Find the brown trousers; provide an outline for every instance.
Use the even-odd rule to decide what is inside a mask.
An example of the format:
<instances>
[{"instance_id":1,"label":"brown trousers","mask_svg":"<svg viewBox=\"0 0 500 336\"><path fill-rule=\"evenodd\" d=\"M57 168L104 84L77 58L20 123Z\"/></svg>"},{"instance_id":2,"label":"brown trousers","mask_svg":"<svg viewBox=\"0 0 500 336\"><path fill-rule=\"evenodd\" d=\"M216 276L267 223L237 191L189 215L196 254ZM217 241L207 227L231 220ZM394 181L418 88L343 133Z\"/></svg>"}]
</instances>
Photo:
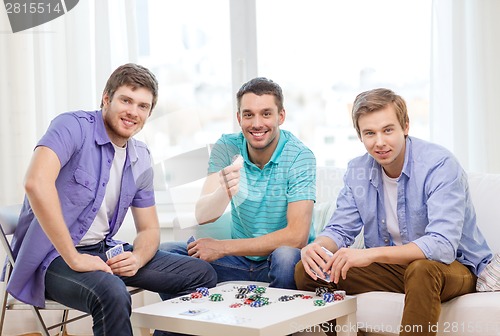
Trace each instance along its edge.
<instances>
[{"instance_id":1,"label":"brown trousers","mask_svg":"<svg viewBox=\"0 0 500 336\"><path fill-rule=\"evenodd\" d=\"M437 334L436 329L441 310L441 303L461 295L474 292L477 278L469 269L456 260L449 265L434 261L425 259L415 261L407 265L398 265L374 263L366 267L352 268L348 271L346 281L341 278L337 286L332 282L329 286L333 289L345 290L348 295L353 295L373 291L380 291L400 293L405 293L405 303L402 318L400 335L412 335L429 336ZM295 279L298 290L314 291L318 287L325 287L326 283L320 280L314 281L305 271L301 261L295 267Z\"/></svg>"}]
</instances>

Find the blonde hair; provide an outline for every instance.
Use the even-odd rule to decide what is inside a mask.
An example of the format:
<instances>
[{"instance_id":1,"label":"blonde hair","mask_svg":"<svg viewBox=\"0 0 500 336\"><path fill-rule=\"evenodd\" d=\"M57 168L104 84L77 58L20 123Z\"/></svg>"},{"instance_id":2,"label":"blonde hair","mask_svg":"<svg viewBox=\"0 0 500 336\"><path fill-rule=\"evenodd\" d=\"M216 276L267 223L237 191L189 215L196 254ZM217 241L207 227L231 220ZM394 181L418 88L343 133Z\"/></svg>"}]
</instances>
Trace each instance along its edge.
<instances>
[{"instance_id":1,"label":"blonde hair","mask_svg":"<svg viewBox=\"0 0 500 336\"><path fill-rule=\"evenodd\" d=\"M379 88L367 91L366 91L359 94L354 101L352 111L352 119L354 128L355 128L359 138L361 137L358 121L361 116L369 113L378 111L386 107L390 104L394 106L397 118L402 128L405 129L409 119L406 103L402 97L396 94L391 90L383 88Z\"/></svg>"}]
</instances>

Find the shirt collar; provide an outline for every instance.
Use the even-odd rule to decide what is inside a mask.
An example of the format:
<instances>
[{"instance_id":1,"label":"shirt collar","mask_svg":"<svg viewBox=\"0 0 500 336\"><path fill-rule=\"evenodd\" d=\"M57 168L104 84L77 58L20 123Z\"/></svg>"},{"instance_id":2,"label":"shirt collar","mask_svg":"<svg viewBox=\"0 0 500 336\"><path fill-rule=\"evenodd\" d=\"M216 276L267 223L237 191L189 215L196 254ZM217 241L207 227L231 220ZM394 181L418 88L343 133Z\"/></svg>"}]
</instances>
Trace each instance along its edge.
<instances>
[{"instance_id":1,"label":"shirt collar","mask_svg":"<svg viewBox=\"0 0 500 336\"><path fill-rule=\"evenodd\" d=\"M103 118L102 110L98 110L96 116L96 124L95 135L96 143L101 146L107 143L111 142L109 137L106 131Z\"/></svg>"},{"instance_id":2,"label":"shirt collar","mask_svg":"<svg viewBox=\"0 0 500 336\"><path fill-rule=\"evenodd\" d=\"M274 163L275 164L279 163L279 160L282 152L285 145L288 141L288 138L283 130L280 130L280 134L277 146L272 155L269 161L265 166L266 166L270 163ZM248 151L248 144L245 137L244 137L242 133L240 133L243 139L242 156L244 160L247 164L252 164L249 158Z\"/></svg>"},{"instance_id":3,"label":"shirt collar","mask_svg":"<svg viewBox=\"0 0 500 336\"><path fill-rule=\"evenodd\" d=\"M283 149L285 145L288 141L288 139L286 136L284 131L282 130L280 130L280 134L277 146L271 157L269 162L276 163L276 164L279 163L279 160L283 151Z\"/></svg>"},{"instance_id":4,"label":"shirt collar","mask_svg":"<svg viewBox=\"0 0 500 336\"><path fill-rule=\"evenodd\" d=\"M410 175L412 162L411 157L412 159L412 140L410 136L407 136L406 140L405 155L404 163L403 167L402 174L405 174L410 179Z\"/></svg>"},{"instance_id":5,"label":"shirt collar","mask_svg":"<svg viewBox=\"0 0 500 336\"><path fill-rule=\"evenodd\" d=\"M410 178L411 166L411 157L412 145L410 136L406 136L405 153L405 157L402 171L401 175L403 174ZM370 180L374 186L378 187L382 178L382 168L380 164L374 159L373 159L372 167L370 173ZM398 180L399 182L399 177Z\"/></svg>"}]
</instances>

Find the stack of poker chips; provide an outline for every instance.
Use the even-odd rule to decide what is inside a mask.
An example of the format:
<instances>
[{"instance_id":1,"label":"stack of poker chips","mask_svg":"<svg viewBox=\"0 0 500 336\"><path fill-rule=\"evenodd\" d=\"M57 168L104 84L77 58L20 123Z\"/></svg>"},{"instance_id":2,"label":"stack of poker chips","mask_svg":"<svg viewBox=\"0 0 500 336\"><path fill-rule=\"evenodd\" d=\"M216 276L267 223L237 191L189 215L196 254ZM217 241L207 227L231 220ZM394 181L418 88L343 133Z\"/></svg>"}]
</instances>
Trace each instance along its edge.
<instances>
[{"instance_id":1,"label":"stack of poker chips","mask_svg":"<svg viewBox=\"0 0 500 336\"><path fill-rule=\"evenodd\" d=\"M196 287L196 292L201 293L203 297L204 296L208 296L209 294L209 289L206 287L198 287L197 289Z\"/></svg>"},{"instance_id":2,"label":"stack of poker chips","mask_svg":"<svg viewBox=\"0 0 500 336\"><path fill-rule=\"evenodd\" d=\"M333 302L335 299L334 294L332 293L324 293L323 296L323 300L327 303Z\"/></svg>"},{"instance_id":3,"label":"stack of poker chips","mask_svg":"<svg viewBox=\"0 0 500 336\"><path fill-rule=\"evenodd\" d=\"M223 301L224 299L223 300L222 294L218 294L218 293L216 294L211 294L209 297L210 301Z\"/></svg>"},{"instance_id":4,"label":"stack of poker chips","mask_svg":"<svg viewBox=\"0 0 500 336\"><path fill-rule=\"evenodd\" d=\"M235 293L235 298L238 299L245 299L246 297L246 293L247 295L250 291L249 289L245 287L242 287L238 289L238 293L236 295Z\"/></svg>"},{"instance_id":5,"label":"stack of poker chips","mask_svg":"<svg viewBox=\"0 0 500 336\"><path fill-rule=\"evenodd\" d=\"M243 287L238 288L238 292L234 295L236 299L244 299L243 304L248 305L252 307L261 307L270 304L269 298L261 296L266 292L266 287L259 287L254 284L250 284L249 286Z\"/></svg>"},{"instance_id":6,"label":"stack of poker chips","mask_svg":"<svg viewBox=\"0 0 500 336\"><path fill-rule=\"evenodd\" d=\"M191 293L191 298L194 299L199 299L203 297L203 294L199 292L195 292Z\"/></svg>"},{"instance_id":7,"label":"stack of poker chips","mask_svg":"<svg viewBox=\"0 0 500 336\"><path fill-rule=\"evenodd\" d=\"M269 304L269 298L265 297L259 297L259 298L250 303L250 307L261 307Z\"/></svg>"},{"instance_id":8,"label":"stack of poker chips","mask_svg":"<svg viewBox=\"0 0 500 336\"><path fill-rule=\"evenodd\" d=\"M314 306L323 306L325 305L325 301L323 300L314 300Z\"/></svg>"},{"instance_id":9,"label":"stack of poker chips","mask_svg":"<svg viewBox=\"0 0 500 336\"><path fill-rule=\"evenodd\" d=\"M266 288L264 287L258 287L254 288L253 292L258 294L262 294L266 292Z\"/></svg>"},{"instance_id":10,"label":"stack of poker chips","mask_svg":"<svg viewBox=\"0 0 500 336\"><path fill-rule=\"evenodd\" d=\"M255 300L257 301L254 301L250 303L250 307L263 307L261 306L268 304L260 300Z\"/></svg>"},{"instance_id":11,"label":"stack of poker chips","mask_svg":"<svg viewBox=\"0 0 500 336\"><path fill-rule=\"evenodd\" d=\"M242 306L244 304L240 303L234 303L230 305L230 308L238 308Z\"/></svg>"},{"instance_id":12,"label":"stack of poker chips","mask_svg":"<svg viewBox=\"0 0 500 336\"><path fill-rule=\"evenodd\" d=\"M318 301L323 301L325 303L329 303L331 302L344 300L346 296L346 292L343 290L337 290L333 291L333 293L326 287L319 287L315 290L316 296L323 297L321 298L323 299ZM319 305L315 302L319 300L315 300L313 304L317 305Z\"/></svg>"},{"instance_id":13,"label":"stack of poker chips","mask_svg":"<svg viewBox=\"0 0 500 336\"><path fill-rule=\"evenodd\" d=\"M342 290L336 290L335 292L334 290L333 297L334 295L334 300L337 301L344 300L346 295L346 292Z\"/></svg>"},{"instance_id":14,"label":"stack of poker chips","mask_svg":"<svg viewBox=\"0 0 500 336\"><path fill-rule=\"evenodd\" d=\"M316 296L320 296L320 298L324 294L329 292L329 288L325 287L319 287L315 289Z\"/></svg>"},{"instance_id":15,"label":"stack of poker chips","mask_svg":"<svg viewBox=\"0 0 500 336\"><path fill-rule=\"evenodd\" d=\"M247 289L250 291L254 291L255 287L256 288L258 287L254 284L251 284L247 286Z\"/></svg>"},{"instance_id":16,"label":"stack of poker chips","mask_svg":"<svg viewBox=\"0 0 500 336\"><path fill-rule=\"evenodd\" d=\"M279 296L278 301L283 302L285 302L290 301L295 299L295 297L293 296L288 295L284 295L280 297Z\"/></svg>"}]
</instances>

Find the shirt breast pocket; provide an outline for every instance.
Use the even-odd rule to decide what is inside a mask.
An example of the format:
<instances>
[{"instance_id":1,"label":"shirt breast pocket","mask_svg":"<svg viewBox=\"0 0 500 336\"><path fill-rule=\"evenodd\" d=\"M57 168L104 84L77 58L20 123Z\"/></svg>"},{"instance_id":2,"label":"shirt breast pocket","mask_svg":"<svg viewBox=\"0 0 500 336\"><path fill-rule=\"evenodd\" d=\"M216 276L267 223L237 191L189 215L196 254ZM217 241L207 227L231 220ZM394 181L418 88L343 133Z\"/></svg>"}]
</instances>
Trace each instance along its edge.
<instances>
[{"instance_id":1,"label":"shirt breast pocket","mask_svg":"<svg viewBox=\"0 0 500 336\"><path fill-rule=\"evenodd\" d=\"M78 205L86 205L90 203L95 197L97 185L97 180L93 176L86 172L81 169L76 169L73 175L72 182L67 184L66 190L66 194L68 198L73 204Z\"/></svg>"}]
</instances>

